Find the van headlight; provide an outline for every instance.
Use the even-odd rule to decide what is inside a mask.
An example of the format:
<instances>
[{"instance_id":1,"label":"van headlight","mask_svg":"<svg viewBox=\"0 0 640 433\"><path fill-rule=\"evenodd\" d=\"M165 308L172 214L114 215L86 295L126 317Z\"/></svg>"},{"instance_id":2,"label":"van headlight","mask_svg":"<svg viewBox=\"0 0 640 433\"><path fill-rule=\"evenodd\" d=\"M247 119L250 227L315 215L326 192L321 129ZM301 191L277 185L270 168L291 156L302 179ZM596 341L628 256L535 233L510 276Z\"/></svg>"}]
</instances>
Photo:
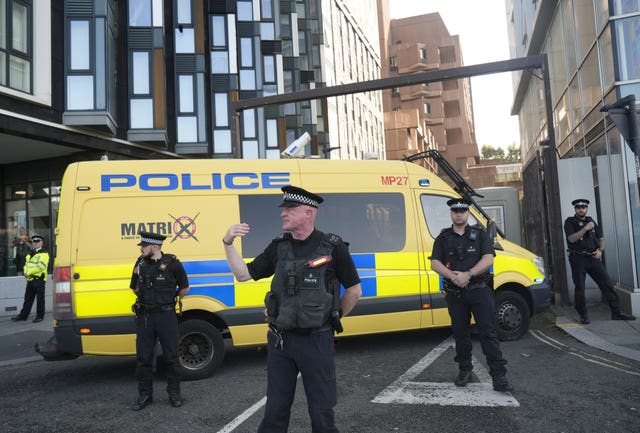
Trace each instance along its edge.
<instances>
[{"instance_id":1,"label":"van headlight","mask_svg":"<svg viewBox=\"0 0 640 433\"><path fill-rule=\"evenodd\" d=\"M541 257L535 257L533 260L533 262L537 269L543 276L543 279L545 276L545 272L544 259Z\"/></svg>"}]
</instances>

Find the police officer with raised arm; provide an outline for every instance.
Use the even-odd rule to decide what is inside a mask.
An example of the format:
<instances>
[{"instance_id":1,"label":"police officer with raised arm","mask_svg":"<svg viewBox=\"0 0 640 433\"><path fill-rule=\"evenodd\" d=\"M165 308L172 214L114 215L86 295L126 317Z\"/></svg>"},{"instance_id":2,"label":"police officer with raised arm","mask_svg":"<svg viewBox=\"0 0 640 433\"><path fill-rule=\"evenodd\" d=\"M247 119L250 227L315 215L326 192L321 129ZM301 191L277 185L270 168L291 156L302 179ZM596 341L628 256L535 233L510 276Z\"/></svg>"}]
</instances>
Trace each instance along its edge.
<instances>
[{"instance_id":1,"label":"police officer with raised arm","mask_svg":"<svg viewBox=\"0 0 640 433\"><path fill-rule=\"evenodd\" d=\"M459 373L455 381L456 386L465 387L471 378L472 364L471 316L473 312L479 334L482 350L486 357L493 383L493 390L507 392L514 390L506 378L506 363L501 352L496 330L494 293L490 283L489 271L494 261L493 241L481 225L468 226L470 201L459 198L447 200L453 225L443 230L435 240L431 258L431 268L443 277L443 284L454 336L456 355L454 359L458 364Z\"/></svg>"},{"instance_id":2,"label":"police officer with raised arm","mask_svg":"<svg viewBox=\"0 0 640 433\"><path fill-rule=\"evenodd\" d=\"M19 314L11 318L12 321L23 321L27 320L33 306L34 298L37 302L36 313L33 323L42 322L45 312L45 288L50 258L48 252L43 248L44 244L44 237L35 235L30 238L34 249L26 255L24 267L22 268L23 274L27 281L24 299L23 306Z\"/></svg>"},{"instance_id":3,"label":"police officer with raised arm","mask_svg":"<svg viewBox=\"0 0 640 433\"><path fill-rule=\"evenodd\" d=\"M166 236L148 232L139 232L141 240L138 245L142 253L136 262L131 278L130 287L138 297L132 309L136 314L136 356L137 362L136 375L138 382L138 398L130 408L135 411L141 410L153 401L153 375L152 368L155 352L156 340L160 342L163 354L167 380L167 389L170 406L180 407L183 403L180 393L180 382L178 352L179 337L178 320L175 309L177 303L189 290L188 278L183 266L175 255L162 253L161 248Z\"/></svg>"},{"instance_id":4,"label":"police officer with raised arm","mask_svg":"<svg viewBox=\"0 0 640 433\"><path fill-rule=\"evenodd\" d=\"M222 239L228 263L238 281L257 280L273 275L271 289L264 298L269 322L267 357L267 399L264 417L258 429L258 433L287 433L291 407L294 397L298 373L301 374L306 394L313 433L337 433L333 408L337 401L337 391L334 356L335 352L333 337L335 332L341 332L340 317L349 313L361 295L360 279L346 245L339 236L318 231L315 227L315 220L322 197L298 187L285 185L282 189L284 195L281 207L282 228L287 232L278 236L251 262L246 264L233 245L234 238L249 235L250 227L245 223L232 225ZM340 283L347 289L340 299Z\"/></svg>"},{"instance_id":5,"label":"police officer with raised arm","mask_svg":"<svg viewBox=\"0 0 640 433\"><path fill-rule=\"evenodd\" d=\"M575 286L574 299L575 308L580 316L580 323L589 324L585 295L585 281L587 273L595 281L610 307L612 320L635 320L635 317L620 310L618 295L615 291L611 279L602 262L602 257L604 250L604 239L601 229L592 218L586 215L588 210L589 200L585 199L577 199L572 201L575 211L575 215L566 219L564 225L564 229L567 241L569 257L573 281Z\"/></svg>"}]
</instances>

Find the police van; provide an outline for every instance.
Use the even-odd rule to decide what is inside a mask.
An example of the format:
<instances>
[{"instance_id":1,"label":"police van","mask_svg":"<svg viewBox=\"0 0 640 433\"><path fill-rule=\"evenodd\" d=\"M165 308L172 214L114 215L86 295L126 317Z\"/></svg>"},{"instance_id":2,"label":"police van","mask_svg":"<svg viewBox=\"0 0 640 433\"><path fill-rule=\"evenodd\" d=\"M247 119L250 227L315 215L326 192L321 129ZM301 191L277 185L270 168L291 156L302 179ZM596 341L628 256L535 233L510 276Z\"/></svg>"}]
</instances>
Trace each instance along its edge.
<instances>
[{"instance_id":1,"label":"police van","mask_svg":"<svg viewBox=\"0 0 640 433\"><path fill-rule=\"evenodd\" d=\"M280 214L281 186L292 184L314 192L324 197L316 222L318 230L339 234L348 244L362 282L362 297L350 315L343 319L344 332L339 337L451 326L440 278L430 267L430 256L435 237L451 222L446 200L459 195L435 174L414 163L401 161L350 161L303 159L273 160L210 160L102 161L80 162L69 165L63 178L57 228L53 294L54 338L39 350L46 360L68 359L83 355L135 355L135 331L132 309L135 298L129 286L134 262L139 255L139 231L148 231L167 235L162 251L177 255L189 275L190 293L181 301L179 358L184 379L209 377L223 362L225 348L265 345L267 329L263 301L271 281L265 280L237 283L225 259L222 238L230 224L244 222L251 226L251 234L235 242L246 261L256 256L282 231ZM527 330L531 316L550 305L550 290L541 258L497 235L493 272L499 337L503 340L519 339ZM487 226L487 222L475 208L469 221Z\"/></svg>"}]
</instances>

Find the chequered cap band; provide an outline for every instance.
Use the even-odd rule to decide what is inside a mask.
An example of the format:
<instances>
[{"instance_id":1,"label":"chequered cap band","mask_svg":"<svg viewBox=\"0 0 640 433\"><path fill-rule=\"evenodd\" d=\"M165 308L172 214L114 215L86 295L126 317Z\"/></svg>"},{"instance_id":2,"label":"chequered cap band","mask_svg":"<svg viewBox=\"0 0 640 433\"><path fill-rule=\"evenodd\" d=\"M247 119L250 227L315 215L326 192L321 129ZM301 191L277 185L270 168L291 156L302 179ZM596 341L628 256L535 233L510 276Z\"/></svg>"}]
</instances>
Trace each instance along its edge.
<instances>
[{"instance_id":1,"label":"chequered cap band","mask_svg":"<svg viewBox=\"0 0 640 433\"><path fill-rule=\"evenodd\" d=\"M141 236L141 243L152 244L158 245L162 245L163 241L158 239L155 239L147 237Z\"/></svg>"},{"instance_id":2,"label":"chequered cap band","mask_svg":"<svg viewBox=\"0 0 640 433\"><path fill-rule=\"evenodd\" d=\"M455 203L450 206L450 209L468 209L469 206L466 204L462 202L459 202Z\"/></svg>"},{"instance_id":3,"label":"chequered cap band","mask_svg":"<svg viewBox=\"0 0 640 433\"><path fill-rule=\"evenodd\" d=\"M588 206L588 203L583 201L580 201L575 203L574 207L583 206Z\"/></svg>"},{"instance_id":4,"label":"chequered cap band","mask_svg":"<svg viewBox=\"0 0 640 433\"><path fill-rule=\"evenodd\" d=\"M319 204L318 201L312 199L306 196L299 194L289 192L285 192L283 199L285 201L295 202L314 207L318 208Z\"/></svg>"}]
</instances>

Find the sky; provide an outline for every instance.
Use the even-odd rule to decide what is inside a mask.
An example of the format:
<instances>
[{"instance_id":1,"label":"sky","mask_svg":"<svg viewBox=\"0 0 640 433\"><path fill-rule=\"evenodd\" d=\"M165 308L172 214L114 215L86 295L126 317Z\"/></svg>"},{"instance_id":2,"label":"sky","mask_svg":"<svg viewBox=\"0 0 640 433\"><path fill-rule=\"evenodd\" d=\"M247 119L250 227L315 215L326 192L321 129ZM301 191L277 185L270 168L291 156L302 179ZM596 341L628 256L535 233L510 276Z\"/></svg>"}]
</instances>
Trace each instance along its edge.
<instances>
[{"instance_id":1,"label":"sky","mask_svg":"<svg viewBox=\"0 0 640 433\"><path fill-rule=\"evenodd\" d=\"M505 6L505 0L389 0L391 20L435 12L439 13L451 35L459 35L464 66L506 60L510 59ZM513 143L519 144L519 138L517 117L510 114L513 97L511 72L475 77L471 78L474 119L477 141L479 149L485 144L505 149Z\"/></svg>"}]
</instances>

